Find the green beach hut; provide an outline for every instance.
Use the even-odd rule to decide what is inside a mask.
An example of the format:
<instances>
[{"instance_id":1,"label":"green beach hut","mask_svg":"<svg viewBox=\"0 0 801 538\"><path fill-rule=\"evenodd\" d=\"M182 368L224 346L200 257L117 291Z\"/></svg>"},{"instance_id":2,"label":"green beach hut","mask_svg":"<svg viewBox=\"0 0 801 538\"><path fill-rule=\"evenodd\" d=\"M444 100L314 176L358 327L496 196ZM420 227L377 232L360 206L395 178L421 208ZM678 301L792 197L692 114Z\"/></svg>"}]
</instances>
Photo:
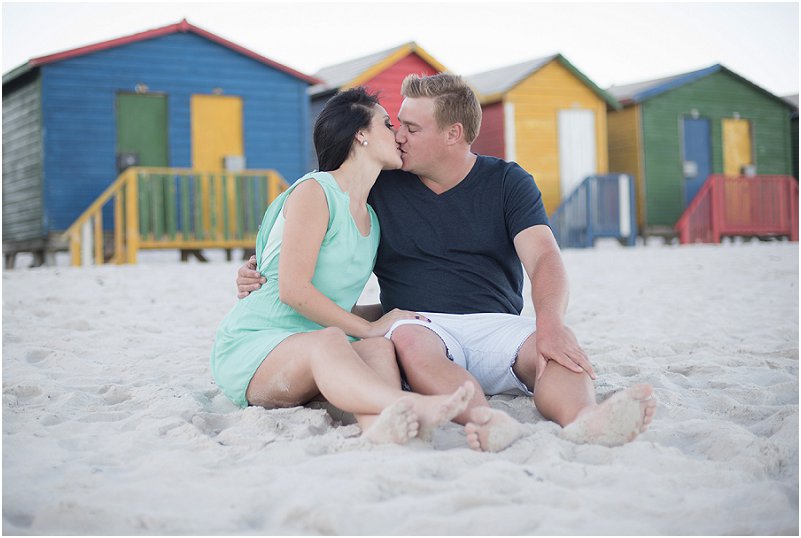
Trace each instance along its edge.
<instances>
[{"instance_id":1,"label":"green beach hut","mask_svg":"<svg viewBox=\"0 0 801 538\"><path fill-rule=\"evenodd\" d=\"M675 236L674 225L711 174L724 174L729 176L788 175L792 173L790 104L723 66L717 64L704 69L660 79L609 88L607 92L623 104L622 110L608 112L609 169L633 175L637 186L638 225L643 235Z\"/></svg>"}]
</instances>

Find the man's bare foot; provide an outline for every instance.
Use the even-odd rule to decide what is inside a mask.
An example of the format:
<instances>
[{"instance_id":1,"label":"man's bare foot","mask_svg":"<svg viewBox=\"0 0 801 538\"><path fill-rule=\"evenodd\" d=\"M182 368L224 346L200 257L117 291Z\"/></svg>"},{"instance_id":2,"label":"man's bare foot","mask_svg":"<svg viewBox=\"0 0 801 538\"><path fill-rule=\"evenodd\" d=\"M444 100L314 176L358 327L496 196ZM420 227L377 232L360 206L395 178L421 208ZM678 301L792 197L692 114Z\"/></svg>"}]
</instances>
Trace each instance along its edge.
<instances>
[{"instance_id":1,"label":"man's bare foot","mask_svg":"<svg viewBox=\"0 0 801 538\"><path fill-rule=\"evenodd\" d=\"M413 410L412 398L404 397L382 411L376 418L368 429L363 433L363 437L374 443L381 444L392 443L403 444L417 436L419 428L419 422Z\"/></svg>"},{"instance_id":2,"label":"man's bare foot","mask_svg":"<svg viewBox=\"0 0 801 538\"><path fill-rule=\"evenodd\" d=\"M657 405L656 400L652 397L653 389L649 384L638 384L615 394L601 404L588 409L580 413L574 422L565 426L560 435L565 439L578 443L600 444L606 446L618 446L634 440L639 434L645 432L652 421Z\"/></svg>"},{"instance_id":3,"label":"man's bare foot","mask_svg":"<svg viewBox=\"0 0 801 538\"><path fill-rule=\"evenodd\" d=\"M435 428L450 421L465 410L473 397L475 390L474 384L466 382L450 395L423 396L416 395L414 410L419 421L420 425L418 436L422 439L430 439L432 433Z\"/></svg>"},{"instance_id":4,"label":"man's bare foot","mask_svg":"<svg viewBox=\"0 0 801 538\"><path fill-rule=\"evenodd\" d=\"M494 452L501 451L517 440L525 433L523 425L504 412L485 406L474 408L470 415L470 421L465 426L468 445L475 450Z\"/></svg>"}]
</instances>

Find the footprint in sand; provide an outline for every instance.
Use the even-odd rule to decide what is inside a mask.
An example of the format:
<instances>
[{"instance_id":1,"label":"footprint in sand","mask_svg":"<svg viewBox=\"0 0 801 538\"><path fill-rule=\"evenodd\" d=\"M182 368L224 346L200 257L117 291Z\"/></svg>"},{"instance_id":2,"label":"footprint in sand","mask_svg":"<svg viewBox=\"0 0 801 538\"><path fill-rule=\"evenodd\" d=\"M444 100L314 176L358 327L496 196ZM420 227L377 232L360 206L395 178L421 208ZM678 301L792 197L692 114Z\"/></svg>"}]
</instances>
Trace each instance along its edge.
<instances>
[{"instance_id":1,"label":"footprint in sand","mask_svg":"<svg viewBox=\"0 0 801 538\"><path fill-rule=\"evenodd\" d=\"M128 401L132 399L130 392L125 389L115 385L105 385L97 392L102 395L105 403L112 406Z\"/></svg>"},{"instance_id":2,"label":"footprint in sand","mask_svg":"<svg viewBox=\"0 0 801 538\"><path fill-rule=\"evenodd\" d=\"M35 348L28 351L25 356L27 362L32 364L37 363L45 359L51 354L51 350L43 348Z\"/></svg>"}]
</instances>

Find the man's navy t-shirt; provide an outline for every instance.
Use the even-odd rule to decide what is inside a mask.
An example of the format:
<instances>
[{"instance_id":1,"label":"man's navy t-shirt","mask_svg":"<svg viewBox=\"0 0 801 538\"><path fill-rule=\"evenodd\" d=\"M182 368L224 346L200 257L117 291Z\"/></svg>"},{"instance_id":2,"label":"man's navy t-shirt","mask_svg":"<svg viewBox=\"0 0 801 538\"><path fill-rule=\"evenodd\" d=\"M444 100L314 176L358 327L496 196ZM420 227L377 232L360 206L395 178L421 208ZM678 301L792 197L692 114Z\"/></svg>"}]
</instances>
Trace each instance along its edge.
<instances>
[{"instance_id":1,"label":"man's navy t-shirt","mask_svg":"<svg viewBox=\"0 0 801 538\"><path fill-rule=\"evenodd\" d=\"M472 313L501 313L520 314L523 307L523 270L512 241L518 233L532 226L549 223L540 192L532 177L519 166L493 157L478 156L474 167L458 185L441 194L434 194L416 175L398 170L382 172L367 199L380 220L381 236L375 270L381 290L380 300L386 313L394 308L416 311L459 314Z\"/></svg>"}]
</instances>

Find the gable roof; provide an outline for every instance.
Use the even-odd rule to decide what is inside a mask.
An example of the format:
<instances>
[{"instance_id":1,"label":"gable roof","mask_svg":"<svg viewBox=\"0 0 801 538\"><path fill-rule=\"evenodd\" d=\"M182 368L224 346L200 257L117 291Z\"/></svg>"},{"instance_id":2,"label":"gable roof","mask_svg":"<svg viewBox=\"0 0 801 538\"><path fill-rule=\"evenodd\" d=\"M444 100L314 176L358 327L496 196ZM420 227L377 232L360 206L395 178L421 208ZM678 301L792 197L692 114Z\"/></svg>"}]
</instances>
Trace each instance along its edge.
<instances>
[{"instance_id":1,"label":"gable roof","mask_svg":"<svg viewBox=\"0 0 801 538\"><path fill-rule=\"evenodd\" d=\"M321 82L309 90L311 96L331 91L358 86L401 59L410 54L416 54L425 61L440 72L447 71L446 67L439 62L432 56L416 43L412 41L404 44L341 63L325 67L319 70L314 76Z\"/></svg>"},{"instance_id":2,"label":"gable roof","mask_svg":"<svg viewBox=\"0 0 801 538\"><path fill-rule=\"evenodd\" d=\"M261 55L196 26L183 19L181 22L142 32L48 55L33 58L26 63L3 75L3 85L37 67L100 51L176 33L192 33L228 48L238 53L249 57L270 67L288 74L310 84L317 84L319 80Z\"/></svg>"},{"instance_id":3,"label":"gable roof","mask_svg":"<svg viewBox=\"0 0 801 538\"><path fill-rule=\"evenodd\" d=\"M608 88L607 91L614 96L625 106L642 102L677 88L719 72L727 74L748 85L767 96L789 107L793 106L783 99L769 92L750 81L719 64L715 64L706 68L694 71L657 79Z\"/></svg>"},{"instance_id":4,"label":"gable roof","mask_svg":"<svg viewBox=\"0 0 801 538\"><path fill-rule=\"evenodd\" d=\"M615 98L599 87L574 66L560 53L472 75L465 77L469 84L480 93L482 105L499 100L503 95L551 62L557 61L592 90L608 104L614 108L618 109L622 107Z\"/></svg>"}]
</instances>

